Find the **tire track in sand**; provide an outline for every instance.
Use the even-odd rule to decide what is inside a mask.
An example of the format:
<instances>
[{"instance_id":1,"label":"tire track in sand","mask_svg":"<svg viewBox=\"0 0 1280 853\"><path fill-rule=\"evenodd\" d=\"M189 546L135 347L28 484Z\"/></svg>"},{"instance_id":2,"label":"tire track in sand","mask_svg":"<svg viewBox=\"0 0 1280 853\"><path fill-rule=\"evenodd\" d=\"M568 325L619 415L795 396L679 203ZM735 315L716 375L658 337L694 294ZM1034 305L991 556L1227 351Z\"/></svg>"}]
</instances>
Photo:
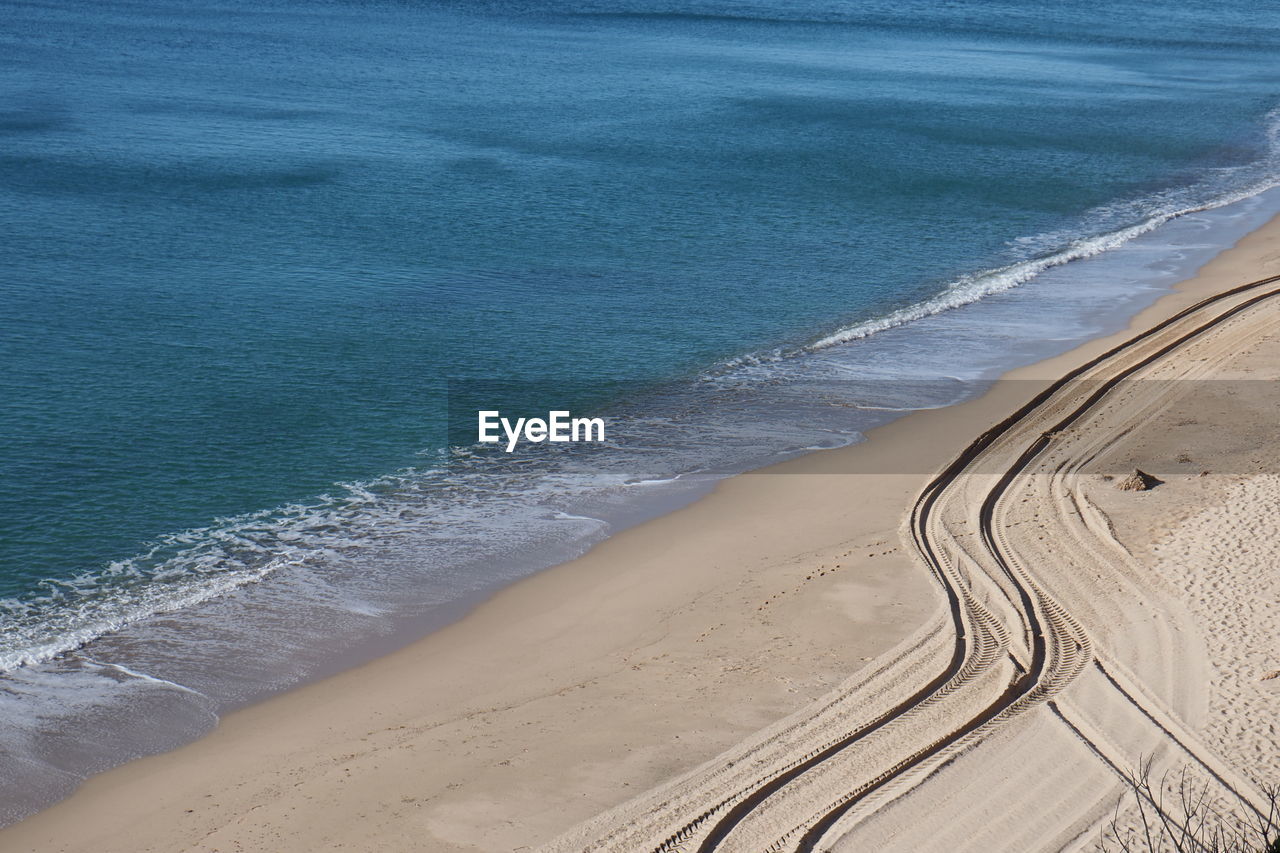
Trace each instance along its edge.
<instances>
[{"instance_id":1,"label":"tire track in sand","mask_svg":"<svg viewBox=\"0 0 1280 853\"><path fill-rule=\"evenodd\" d=\"M635 801L608 812L549 845L547 850L688 851L812 851L831 843L848 829L847 820L861 803L873 809L935 772L956 750L981 740L1008 720L1053 698L1096 660L1086 628L1050 594L1018 557L1018 548L998 518L1001 501L1062 433L1094 410L1120 384L1244 312L1280 294L1280 275L1248 283L1203 300L1069 372L980 436L925 487L912 509L908 529L918 553L939 581L947 600L953 644L946 665L921 687L869 719L859 719L858 707L868 701L875 676L859 683L752 742ZM1169 716L1133 691L1116 691L1230 789L1236 788L1213 769L1221 764L1159 723ZM879 673L919 668L927 659L928 635ZM988 489L985 485L992 465L999 475ZM1089 744L1100 757L1108 751Z\"/></svg>"}]
</instances>

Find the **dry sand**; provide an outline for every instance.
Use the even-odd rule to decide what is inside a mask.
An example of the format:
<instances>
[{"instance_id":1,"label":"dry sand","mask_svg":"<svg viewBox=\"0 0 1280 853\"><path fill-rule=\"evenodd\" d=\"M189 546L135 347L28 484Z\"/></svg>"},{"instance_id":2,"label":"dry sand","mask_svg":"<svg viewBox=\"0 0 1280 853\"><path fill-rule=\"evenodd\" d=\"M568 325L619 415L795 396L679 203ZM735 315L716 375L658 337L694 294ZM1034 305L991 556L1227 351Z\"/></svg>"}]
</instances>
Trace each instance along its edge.
<instances>
[{"instance_id":1,"label":"dry sand","mask_svg":"<svg viewBox=\"0 0 1280 853\"><path fill-rule=\"evenodd\" d=\"M1004 382L974 403L904 417L856 447L816 454L727 482L693 506L615 536L582 558L506 589L459 623L389 657L235 713L193 745L96 776L66 801L0 833L4 851L515 850L528 848L633 850L696 817L702 802L722 800L907 697L942 669L955 646L944 588L904 537L903 520L929 478L982 431L1030 398L1041 382ZM1198 762L1241 788L1244 765L1275 760L1278 680L1260 681L1274 653L1277 480L1265 475L1274 407L1189 382L1154 384L1122 394L1050 446L996 507L1000 543L1047 602L1067 609L1061 636L1083 639L1050 650L1052 691L1001 716L857 804L822 839L842 850L1054 850L1089 844L1120 788L1112 763L1154 754L1167 766ZM1009 583L984 562L969 502L995 479L979 471L949 491L929 529L988 622L974 623L973 636L990 643L960 689L901 718L752 811L721 849L757 850L830 807L834 791L875 775L956 725L1032 662ZM1137 318L1129 331L1010 375L1015 378L1051 379L1209 294L1280 271L1280 225L1273 221ZM1155 375L1175 379L1280 374L1279 307L1273 299L1159 363ZM1168 481L1152 491L1120 492L1112 483L1138 466Z\"/></svg>"}]
</instances>

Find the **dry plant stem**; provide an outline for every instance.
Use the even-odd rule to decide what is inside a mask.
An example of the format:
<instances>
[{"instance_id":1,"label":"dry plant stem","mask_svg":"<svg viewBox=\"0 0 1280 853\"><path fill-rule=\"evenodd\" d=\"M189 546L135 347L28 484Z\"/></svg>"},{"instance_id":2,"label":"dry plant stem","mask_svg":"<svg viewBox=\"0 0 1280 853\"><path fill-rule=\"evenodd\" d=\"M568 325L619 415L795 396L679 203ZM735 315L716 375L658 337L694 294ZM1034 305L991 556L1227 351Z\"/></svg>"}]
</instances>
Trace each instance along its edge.
<instances>
[{"instance_id":1,"label":"dry plant stem","mask_svg":"<svg viewBox=\"0 0 1280 853\"><path fill-rule=\"evenodd\" d=\"M1280 785L1259 785L1265 795L1266 808L1260 810L1243 800L1234 814L1212 802L1209 784L1196 782L1185 768L1177 775L1175 788L1170 772L1163 774L1158 783L1152 780L1150 759L1125 776L1133 799L1138 829L1123 821L1125 797L1118 801L1111 820L1099 842L1099 850L1107 853L1280 853ZM1177 800L1170 802L1169 791L1176 795Z\"/></svg>"}]
</instances>

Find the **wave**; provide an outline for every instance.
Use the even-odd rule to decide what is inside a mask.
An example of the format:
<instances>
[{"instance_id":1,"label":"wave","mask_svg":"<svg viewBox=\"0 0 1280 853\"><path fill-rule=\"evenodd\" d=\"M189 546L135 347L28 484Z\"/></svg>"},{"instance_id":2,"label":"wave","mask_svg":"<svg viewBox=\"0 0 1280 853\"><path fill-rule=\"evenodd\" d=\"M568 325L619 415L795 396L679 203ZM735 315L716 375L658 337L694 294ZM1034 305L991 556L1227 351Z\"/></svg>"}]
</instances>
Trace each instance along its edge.
<instances>
[{"instance_id":1,"label":"wave","mask_svg":"<svg viewBox=\"0 0 1280 853\"><path fill-rule=\"evenodd\" d=\"M1245 186L1217 193L1205 201L1188 203L1180 200L1213 186L1220 187L1231 179L1169 191L1134 202L1108 205L1089 212L1084 218L1086 222L1117 218L1117 214L1140 208L1155 209L1135 224L1070 240L1065 246L1049 254L962 276L951 283L939 294L880 316L838 329L807 345L802 351L813 352L853 341L930 316L977 302L985 297L1006 291L1031 281L1049 269L1096 256L1124 245L1177 218L1227 206L1257 195L1280 185L1280 107L1267 113L1264 120L1268 151L1265 157L1248 165L1219 171L1228 172L1263 172ZM1061 236L1057 232L1016 241L1026 245L1043 244Z\"/></svg>"},{"instance_id":2,"label":"wave","mask_svg":"<svg viewBox=\"0 0 1280 853\"><path fill-rule=\"evenodd\" d=\"M807 344L772 348L727 358L703 374L704 379L716 379L739 368L775 363L839 346L977 302L1030 282L1048 270L1076 261L1091 258L1123 246L1177 218L1229 206L1280 186L1280 107L1265 113L1262 122L1266 142L1264 155L1250 164L1213 170L1211 179L1135 199L1107 204L1086 212L1074 230L1049 232L1010 240L1010 245L1022 251L1044 250L1034 257L960 276L930 297L823 334ZM1097 227L1101 223L1126 223L1118 227Z\"/></svg>"},{"instance_id":3,"label":"wave","mask_svg":"<svg viewBox=\"0 0 1280 853\"><path fill-rule=\"evenodd\" d=\"M561 524L590 523L594 537L609 525L593 515L566 509L548 516L545 500L550 489L562 496L628 483L674 484L688 471L672 467L644 476L597 477L583 486L584 471L542 470L537 484L528 482L527 472L506 469L472 448L456 448L441 465L401 471L367 483L340 484L341 494L319 496L310 504L295 504L219 520L208 526L162 537L138 555L66 580L47 579L28 595L0 600L0 673L48 661L149 617L202 605L289 569L351 564L356 554L412 542L462 543L449 560L496 554L545 521ZM702 373L700 379L753 381L738 368L768 364L825 351L1017 288L1052 268L1118 248L1176 218L1229 205L1280 185L1280 108L1265 115L1266 154L1249 165L1217 170L1209 180L1139 199L1101 207L1087 213L1076 232L1047 233L1013 241L1020 251L1042 251L1039 255L958 278L932 297L824 334L809 343L739 356ZM658 436L648 449L671 447L673 420L661 419L651 425L638 416L631 423ZM503 507L517 500L529 511L527 518L508 515ZM790 447L797 450L830 445L815 438ZM1087 223L1126 223L1116 227L1088 230ZM886 412L919 408L918 401L907 407L882 406ZM459 573L441 558L433 567ZM373 607L362 601L352 608Z\"/></svg>"},{"instance_id":4,"label":"wave","mask_svg":"<svg viewBox=\"0 0 1280 853\"><path fill-rule=\"evenodd\" d=\"M25 596L0 599L0 672L45 662L149 617L194 607L260 581L284 568L297 567L319 556L335 554L358 543L345 538L342 531L354 528L377 529L391 519L384 495L411 492L414 480L441 471L437 468L403 470L373 481L337 484L342 493L318 495L313 503L295 503L214 520L210 525L159 536L137 555L64 579L45 579ZM400 512L394 519L406 528L410 522Z\"/></svg>"},{"instance_id":5,"label":"wave","mask_svg":"<svg viewBox=\"0 0 1280 853\"><path fill-rule=\"evenodd\" d=\"M565 494L600 486L599 478L580 478L576 484L548 469L538 481L525 485L516 471L468 448L459 448L445 463L399 471L370 481L339 484L342 492L320 495L313 501L247 513L158 538L139 554L66 579L45 579L26 595L0 600L0 673L48 662L150 618L203 605L292 570L305 576L311 588L300 594L316 599L327 596L347 613L373 615L393 606L395 597L409 598L381 575L367 584L369 594L361 597L361 575L374 576L360 565L363 554L410 555L417 568L442 568L492 556L522 537L527 541L532 528L544 522L597 532L606 525L600 519L579 513L549 511L544 504L550 488ZM447 557L423 557L424 546L446 543L457 545Z\"/></svg>"}]
</instances>

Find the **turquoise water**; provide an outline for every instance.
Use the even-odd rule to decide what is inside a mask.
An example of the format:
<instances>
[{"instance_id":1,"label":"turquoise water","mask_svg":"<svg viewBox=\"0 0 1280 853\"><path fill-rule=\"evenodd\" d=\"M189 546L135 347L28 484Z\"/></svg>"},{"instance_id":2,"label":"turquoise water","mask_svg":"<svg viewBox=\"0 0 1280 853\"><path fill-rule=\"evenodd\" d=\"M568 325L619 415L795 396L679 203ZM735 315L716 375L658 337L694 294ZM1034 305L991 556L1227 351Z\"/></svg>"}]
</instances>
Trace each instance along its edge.
<instances>
[{"instance_id":1,"label":"turquoise water","mask_svg":"<svg viewBox=\"0 0 1280 853\"><path fill-rule=\"evenodd\" d=\"M402 632L507 580L580 551L620 525L683 498L631 494L623 485L760 464L783 453L853 441L866 424L815 406L814 379L983 376L1104 330L1183 268L1153 266L1140 247L1181 245L1190 260L1263 214L1259 206L1169 218L1255 195L1276 181L1280 24L1274 6L1196 3L672 2L290 3L97 2L5 3L0 36L0 588L0 666L9 672L0 719L31 795L8 793L10 817L66 790L81 774L197 734L218 710L314 674L345 643ZM449 445L449 397L457 420L471 403L491 399L619 413L627 442L591 462L589 483L558 459L522 469ZM1121 254L1095 275L1067 273L1105 248ZM155 724L146 739L126 736L140 702ZM85 746L110 730L120 747Z\"/></svg>"}]
</instances>

